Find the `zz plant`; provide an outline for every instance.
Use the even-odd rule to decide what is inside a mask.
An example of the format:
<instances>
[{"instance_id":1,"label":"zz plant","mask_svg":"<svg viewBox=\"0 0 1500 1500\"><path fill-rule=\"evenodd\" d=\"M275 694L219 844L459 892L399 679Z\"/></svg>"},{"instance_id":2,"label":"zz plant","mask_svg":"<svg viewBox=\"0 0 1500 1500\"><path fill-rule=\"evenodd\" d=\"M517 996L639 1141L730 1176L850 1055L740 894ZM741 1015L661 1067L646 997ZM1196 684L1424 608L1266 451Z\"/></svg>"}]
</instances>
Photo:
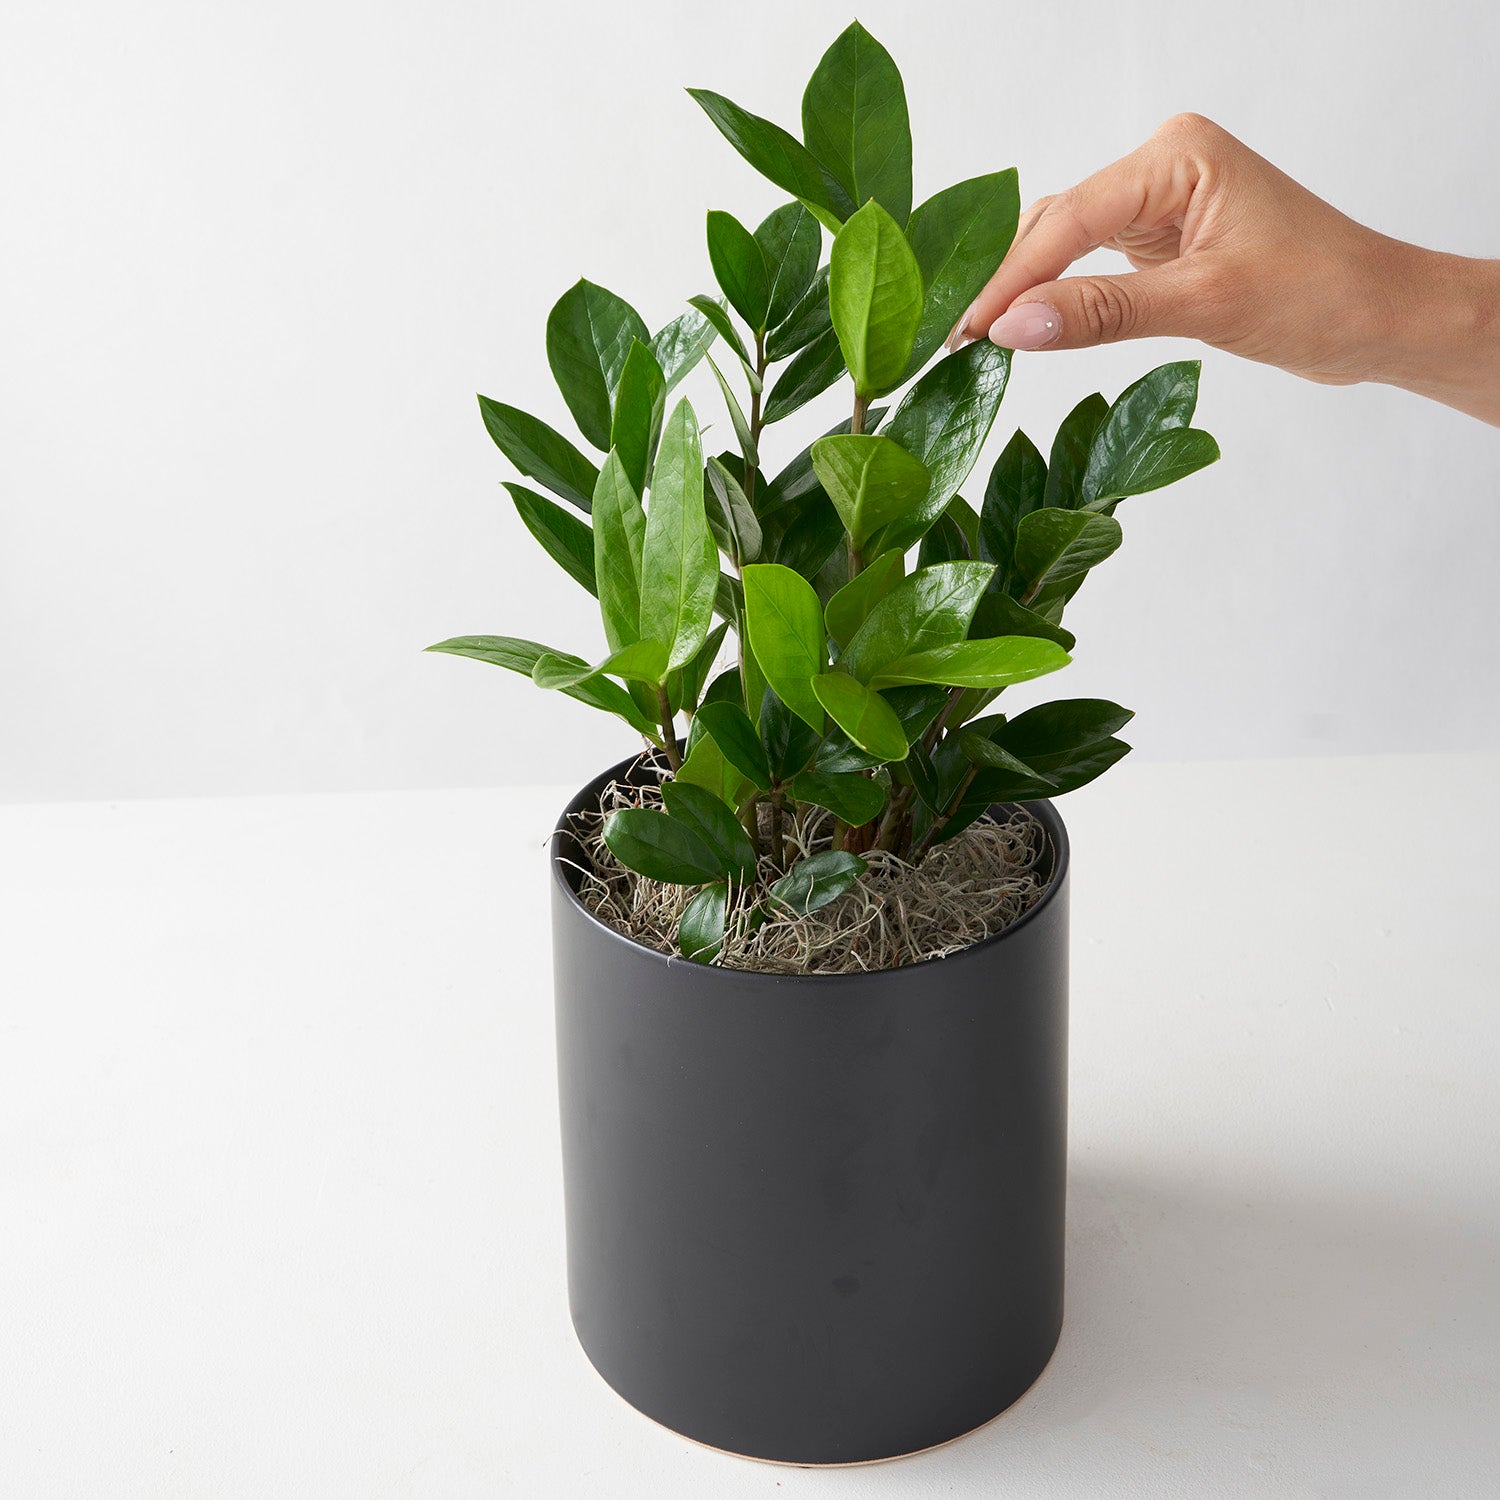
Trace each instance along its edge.
<instances>
[{"instance_id":1,"label":"zz plant","mask_svg":"<svg viewBox=\"0 0 1500 1500\"><path fill-rule=\"evenodd\" d=\"M509 462L555 498L515 481L505 484L524 523L552 558L597 599L608 652L594 663L517 636L461 636L428 648L501 665L625 721L665 758L661 807L623 808L607 818L605 842L621 863L650 878L699 887L683 915L678 942L687 956L710 961L718 952L732 890L764 883L755 912L807 913L837 898L867 867L860 853L878 847L915 861L997 803L1052 797L1087 784L1129 751L1116 734L1133 715L1106 700L1058 699L1010 716L987 710L1005 689L1063 668L1075 643L1062 616L1087 575L1120 546L1119 501L1179 480L1219 457L1214 439L1191 426L1200 372L1194 361L1155 368L1111 403L1093 393L1067 414L1046 457L1018 430L993 464L977 508L960 496L994 421L1011 369L1011 352L982 341L932 361L945 336L1010 247L1020 206L1014 169L973 177L912 206L912 146L903 82L891 55L856 21L826 51L803 94L801 139L710 90L689 91L737 152L791 199L752 230L724 210L707 214L707 256L722 296L700 295L655 334L622 297L582 279L553 306L545 328L548 361L579 431L601 462L525 411L480 396L484 425ZM849 417L767 478L766 430L848 376ZM671 393L700 360L711 368L736 440L734 449L706 457L694 408ZM834 814L832 846L786 867L784 822L812 806Z\"/></svg>"}]
</instances>

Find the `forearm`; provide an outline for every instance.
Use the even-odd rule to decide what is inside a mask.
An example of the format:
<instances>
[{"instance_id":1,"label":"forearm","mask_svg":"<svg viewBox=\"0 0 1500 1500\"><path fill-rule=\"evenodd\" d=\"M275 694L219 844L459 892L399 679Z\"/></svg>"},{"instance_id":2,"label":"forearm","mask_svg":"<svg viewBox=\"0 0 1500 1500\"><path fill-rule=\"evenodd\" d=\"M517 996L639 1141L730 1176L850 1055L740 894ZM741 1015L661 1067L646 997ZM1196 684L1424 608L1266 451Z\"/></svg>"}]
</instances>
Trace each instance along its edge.
<instances>
[{"instance_id":1,"label":"forearm","mask_svg":"<svg viewBox=\"0 0 1500 1500\"><path fill-rule=\"evenodd\" d=\"M1372 351L1370 379L1397 386L1428 397L1500 427L1500 260L1482 260L1435 252L1391 241L1390 335L1383 351Z\"/></svg>"}]
</instances>

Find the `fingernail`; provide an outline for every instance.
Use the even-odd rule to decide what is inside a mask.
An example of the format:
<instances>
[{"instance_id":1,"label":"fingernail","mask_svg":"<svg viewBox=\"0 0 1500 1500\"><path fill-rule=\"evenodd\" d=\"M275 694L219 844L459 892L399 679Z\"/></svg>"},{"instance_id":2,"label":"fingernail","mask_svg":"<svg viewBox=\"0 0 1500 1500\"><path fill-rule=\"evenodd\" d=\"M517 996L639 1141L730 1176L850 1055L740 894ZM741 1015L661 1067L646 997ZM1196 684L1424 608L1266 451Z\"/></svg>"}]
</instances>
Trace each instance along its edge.
<instances>
[{"instance_id":1,"label":"fingernail","mask_svg":"<svg viewBox=\"0 0 1500 1500\"><path fill-rule=\"evenodd\" d=\"M1013 306L991 325L989 339L1001 347L1024 351L1040 349L1056 340L1061 332L1061 320L1056 310L1047 303L1035 302Z\"/></svg>"},{"instance_id":2,"label":"fingernail","mask_svg":"<svg viewBox=\"0 0 1500 1500\"><path fill-rule=\"evenodd\" d=\"M946 349L952 353L967 343L974 341L974 336L969 334L967 324L979 302L977 298L969 306L954 326L945 343Z\"/></svg>"}]
</instances>

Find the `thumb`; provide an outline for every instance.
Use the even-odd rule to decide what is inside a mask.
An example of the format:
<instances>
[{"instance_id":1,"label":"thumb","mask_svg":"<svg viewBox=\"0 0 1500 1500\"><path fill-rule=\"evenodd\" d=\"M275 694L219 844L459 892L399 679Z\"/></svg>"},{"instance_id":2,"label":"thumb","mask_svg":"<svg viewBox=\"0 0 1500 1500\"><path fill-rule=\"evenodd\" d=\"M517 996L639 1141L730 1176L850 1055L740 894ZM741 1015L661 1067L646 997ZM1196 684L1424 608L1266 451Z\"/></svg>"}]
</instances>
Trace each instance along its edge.
<instances>
[{"instance_id":1,"label":"thumb","mask_svg":"<svg viewBox=\"0 0 1500 1500\"><path fill-rule=\"evenodd\" d=\"M1165 336L1203 336L1196 324L1208 318L1194 318L1196 303L1191 270L1181 261L1155 268L1116 276L1102 275L1075 277L1037 286L1023 293L991 326L987 334L993 343L1013 350L1076 349L1135 338Z\"/></svg>"}]
</instances>

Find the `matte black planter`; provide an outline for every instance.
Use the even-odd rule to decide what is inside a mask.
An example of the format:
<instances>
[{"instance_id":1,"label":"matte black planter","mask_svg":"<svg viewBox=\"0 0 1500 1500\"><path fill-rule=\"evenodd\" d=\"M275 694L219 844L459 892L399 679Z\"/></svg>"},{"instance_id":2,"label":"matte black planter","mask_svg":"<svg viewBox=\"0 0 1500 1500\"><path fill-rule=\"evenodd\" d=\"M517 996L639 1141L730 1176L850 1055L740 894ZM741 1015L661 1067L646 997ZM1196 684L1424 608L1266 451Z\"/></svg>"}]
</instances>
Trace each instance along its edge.
<instances>
[{"instance_id":1,"label":"matte black planter","mask_svg":"<svg viewBox=\"0 0 1500 1500\"><path fill-rule=\"evenodd\" d=\"M559 823L552 864L557 1035L571 1314L582 1346L604 1379L637 1409L688 1438L751 1457L803 1464L857 1463L919 1451L977 1428L1015 1401L1038 1377L1058 1341L1063 1313L1068 963L1066 830L1051 803L1029 804L1051 838L1053 878L1044 898L1001 934L950 957L868 975L790 977L714 968L665 957L602 924L579 903L566 859L580 858L566 822L630 767L625 761L582 790Z\"/></svg>"}]
</instances>

